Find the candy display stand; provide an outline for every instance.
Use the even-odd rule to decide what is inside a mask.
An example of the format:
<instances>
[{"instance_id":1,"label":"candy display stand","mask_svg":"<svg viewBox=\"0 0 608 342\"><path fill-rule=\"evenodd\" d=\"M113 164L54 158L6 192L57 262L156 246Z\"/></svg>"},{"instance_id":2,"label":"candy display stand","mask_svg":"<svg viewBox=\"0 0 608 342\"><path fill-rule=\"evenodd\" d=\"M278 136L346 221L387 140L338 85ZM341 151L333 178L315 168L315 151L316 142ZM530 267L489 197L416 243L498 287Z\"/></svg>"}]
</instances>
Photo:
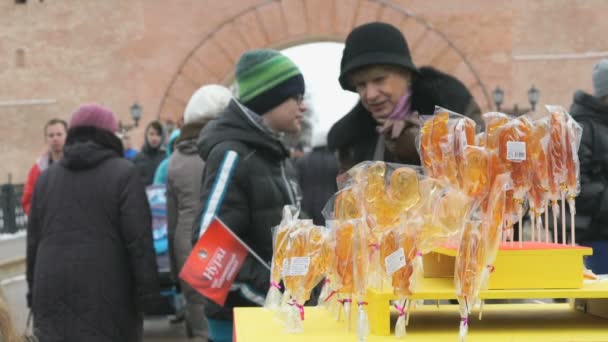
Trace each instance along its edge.
<instances>
[{"instance_id":1,"label":"candy display stand","mask_svg":"<svg viewBox=\"0 0 608 342\"><path fill-rule=\"evenodd\" d=\"M506 242L500 249L490 277L489 289L481 291L481 299L508 299L568 298L573 300L566 304L486 304L483 308L483 320L478 320L479 309L473 310L471 317L468 341L513 341L563 340L596 341L608 338L608 281L583 281L583 257L593 253L590 248L557 244L535 243L524 243L522 248ZM235 313L235 341L357 341L355 331L347 331L345 322L336 322L331 313L323 308L307 308L303 334L286 334L280 320L272 312L259 308L236 308ZM424 305L412 310L406 340L427 341L455 341L458 335L458 305ZM417 291L409 299L437 301L455 299L453 272L456 248L446 246L424 256L425 277L421 279ZM368 341L392 341L397 340L391 333L391 314L394 321L395 313L390 301L397 299L391 289L368 289L366 300L371 332Z\"/></svg>"},{"instance_id":2,"label":"candy display stand","mask_svg":"<svg viewBox=\"0 0 608 342\"><path fill-rule=\"evenodd\" d=\"M497 342L582 341L608 341L608 320L572 309L569 303L563 304L485 304L482 321L474 317L478 312L473 310L467 342ZM356 329L347 330L345 322L336 322L335 318L326 308L307 308L303 334L291 334L286 331L284 325L274 312L261 308L236 308L234 312L235 326L235 342L357 342ZM442 305L438 308L433 305L425 305L412 313L405 338L399 339L392 335L384 336L371 334L367 339L368 342L410 341L421 342L453 342L458 340L458 321L459 314L457 305Z\"/></svg>"},{"instance_id":3,"label":"candy display stand","mask_svg":"<svg viewBox=\"0 0 608 342\"><path fill-rule=\"evenodd\" d=\"M517 243L513 245L508 242L501 245L494 265L488 265L492 270L488 289L574 289L583 287L583 257L592 254L592 249L587 247L548 243L534 242L524 242L521 248ZM457 250L457 245L439 248L425 256L424 263L425 277L453 277L454 264Z\"/></svg>"},{"instance_id":4,"label":"candy display stand","mask_svg":"<svg viewBox=\"0 0 608 342\"><path fill-rule=\"evenodd\" d=\"M488 290L481 291L480 299L524 299L547 298L608 298L608 284L599 283L584 285L583 280L583 257L592 254L592 249L585 247L546 243L525 242L521 248L517 244L505 243L501 245L494 265L488 265L492 270ZM453 281L454 264L457 250L457 246L447 246L438 249L424 257L425 278L421 280L418 291L410 299L433 300L456 299ZM370 325L372 334L390 335L390 301L397 299L390 289L368 289L368 296Z\"/></svg>"}]
</instances>

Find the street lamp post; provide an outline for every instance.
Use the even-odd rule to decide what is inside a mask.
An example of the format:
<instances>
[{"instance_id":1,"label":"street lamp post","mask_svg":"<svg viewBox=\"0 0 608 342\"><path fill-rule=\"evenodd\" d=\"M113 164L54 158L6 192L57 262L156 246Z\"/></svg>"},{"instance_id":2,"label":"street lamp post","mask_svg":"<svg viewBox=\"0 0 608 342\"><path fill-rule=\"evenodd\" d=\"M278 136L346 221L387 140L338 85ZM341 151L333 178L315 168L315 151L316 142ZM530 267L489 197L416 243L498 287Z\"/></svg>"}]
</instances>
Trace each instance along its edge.
<instances>
[{"instance_id":1,"label":"street lamp post","mask_svg":"<svg viewBox=\"0 0 608 342\"><path fill-rule=\"evenodd\" d=\"M528 96L528 100L531 106L531 111L534 112L539 99L540 93L539 89L532 85L532 87L528 90L527 94ZM501 106L504 100L504 92L498 85L493 92L493 96L496 107L499 112L501 110ZM520 112L527 113L530 109L524 109L520 110L517 104L511 109L513 110L505 109L505 113L512 112L512 114L517 116Z\"/></svg>"},{"instance_id":2,"label":"street lamp post","mask_svg":"<svg viewBox=\"0 0 608 342\"><path fill-rule=\"evenodd\" d=\"M142 114L142 108L136 101L130 108L130 114L135 123L135 127L137 127Z\"/></svg>"},{"instance_id":3,"label":"street lamp post","mask_svg":"<svg viewBox=\"0 0 608 342\"><path fill-rule=\"evenodd\" d=\"M127 136L129 131L136 127L138 127L138 123L142 115L142 107L136 102L130 106L130 115L134 123L132 124L123 124L122 121L119 121L119 130L122 136Z\"/></svg>"},{"instance_id":4,"label":"street lamp post","mask_svg":"<svg viewBox=\"0 0 608 342\"><path fill-rule=\"evenodd\" d=\"M500 111L501 104L503 103L504 97L504 92L498 85L493 92L493 96L497 111Z\"/></svg>"},{"instance_id":5,"label":"street lamp post","mask_svg":"<svg viewBox=\"0 0 608 342\"><path fill-rule=\"evenodd\" d=\"M535 111L535 107L538 102L540 92L533 84L532 86L528 91L528 99L531 106L533 112Z\"/></svg>"}]
</instances>

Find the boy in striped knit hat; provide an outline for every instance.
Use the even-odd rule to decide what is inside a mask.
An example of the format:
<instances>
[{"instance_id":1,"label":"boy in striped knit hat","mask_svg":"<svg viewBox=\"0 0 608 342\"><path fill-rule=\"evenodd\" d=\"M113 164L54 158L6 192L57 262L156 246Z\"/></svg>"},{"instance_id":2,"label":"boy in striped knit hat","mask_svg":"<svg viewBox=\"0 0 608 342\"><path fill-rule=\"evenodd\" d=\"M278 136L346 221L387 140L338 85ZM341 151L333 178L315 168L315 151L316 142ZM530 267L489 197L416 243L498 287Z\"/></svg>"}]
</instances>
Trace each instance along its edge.
<instances>
[{"instance_id":1,"label":"boy in striped knit hat","mask_svg":"<svg viewBox=\"0 0 608 342\"><path fill-rule=\"evenodd\" d=\"M302 100L305 89L304 80L299 69L289 58L274 50L252 50L242 55L236 67L237 95L220 115L203 129L199 139L198 148L201 158L206 161L201 197L203 201L203 211L198 221L194 239L198 239L216 215L269 265L272 257L272 241L271 228L280 223L283 207L288 204L299 206L301 197L294 167L290 163L289 152L280 139L282 133L299 133L303 113L305 109ZM264 305L264 294L268 291L270 274L268 269L253 257L249 256L240 271L223 308L209 300L205 307L209 322L209 337L214 341L230 341L232 334L232 307Z\"/></svg>"}]
</instances>

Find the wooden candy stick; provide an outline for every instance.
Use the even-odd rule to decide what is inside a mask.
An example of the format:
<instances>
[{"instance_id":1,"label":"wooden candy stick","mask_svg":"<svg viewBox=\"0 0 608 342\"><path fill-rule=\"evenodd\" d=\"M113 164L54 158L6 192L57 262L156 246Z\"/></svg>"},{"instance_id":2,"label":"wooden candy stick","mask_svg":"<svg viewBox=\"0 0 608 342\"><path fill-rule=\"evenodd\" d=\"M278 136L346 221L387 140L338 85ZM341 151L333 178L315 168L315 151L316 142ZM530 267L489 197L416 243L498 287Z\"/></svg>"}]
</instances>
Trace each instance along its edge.
<instances>
[{"instance_id":1,"label":"wooden candy stick","mask_svg":"<svg viewBox=\"0 0 608 342\"><path fill-rule=\"evenodd\" d=\"M575 215L574 200L572 199L570 203L570 207L571 217L570 215L571 223L571 243L574 247L575 243Z\"/></svg>"},{"instance_id":2,"label":"wooden candy stick","mask_svg":"<svg viewBox=\"0 0 608 342\"><path fill-rule=\"evenodd\" d=\"M345 318L347 321L347 331L351 332L351 307L352 299L348 298L343 300L342 301L343 306L345 317Z\"/></svg>"},{"instance_id":3,"label":"wooden candy stick","mask_svg":"<svg viewBox=\"0 0 608 342\"><path fill-rule=\"evenodd\" d=\"M547 201L545 205L545 238L546 242L549 242L549 226L548 228L549 220L548 216L549 210L549 202Z\"/></svg>"},{"instance_id":4,"label":"wooden candy stick","mask_svg":"<svg viewBox=\"0 0 608 342\"><path fill-rule=\"evenodd\" d=\"M408 298L407 301L407 305L406 322L406 326L409 326L409 321L411 310L412 303L413 301Z\"/></svg>"},{"instance_id":5,"label":"wooden candy stick","mask_svg":"<svg viewBox=\"0 0 608 342\"><path fill-rule=\"evenodd\" d=\"M353 276L354 284L353 294L356 299L357 309L357 323L356 330L359 341L365 341L369 332L369 321L365 306L367 303L364 298L365 298L367 286L367 281L369 273L369 254L367 230L367 226L360 224L358 224L353 235L353 239L354 247L352 248L353 258Z\"/></svg>"},{"instance_id":6,"label":"wooden candy stick","mask_svg":"<svg viewBox=\"0 0 608 342\"><path fill-rule=\"evenodd\" d=\"M563 190L561 193L561 199L562 205L561 209L562 233L562 242L565 246L567 244L566 233L566 217L565 219L566 213L565 209L566 205L565 197L565 193Z\"/></svg>"},{"instance_id":7,"label":"wooden candy stick","mask_svg":"<svg viewBox=\"0 0 608 342\"><path fill-rule=\"evenodd\" d=\"M401 306L396 304L393 306L397 309L398 313L398 317L397 321L395 325L395 335L397 338L401 338L405 336L406 332L405 325L406 327L406 322L405 318L406 312L406 304L407 300L405 299L401 302Z\"/></svg>"},{"instance_id":8,"label":"wooden candy stick","mask_svg":"<svg viewBox=\"0 0 608 342\"><path fill-rule=\"evenodd\" d=\"M522 248L523 246L523 206L521 203L519 206L519 215L518 213L519 219L519 247Z\"/></svg>"},{"instance_id":9,"label":"wooden candy stick","mask_svg":"<svg viewBox=\"0 0 608 342\"><path fill-rule=\"evenodd\" d=\"M559 206L558 201L554 199L553 201L552 199L552 211L553 217L554 243L559 243L558 238L558 222L557 218L559 210Z\"/></svg>"},{"instance_id":10,"label":"wooden candy stick","mask_svg":"<svg viewBox=\"0 0 608 342\"><path fill-rule=\"evenodd\" d=\"M537 227L536 228L538 233L539 239L542 243L543 241L547 243L549 242L547 238L546 234L543 234L543 229L542 214L540 213L539 212L536 218L536 223Z\"/></svg>"},{"instance_id":11,"label":"wooden candy stick","mask_svg":"<svg viewBox=\"0 0 608 342\"><path fill-rule=\"evenodd\" d=\"M468 329L468 316L470 312L470 304L474 304L479 295L481 281L479 281L481 270L484 266L484 247L479 229L481 221L467 221L464 228L461 239L455 262L454 282L459 305L461 320L460 330L459 334L461 341L465 339Z\"/></svg>"},{"instance_id":12,"label":"wooden candy stick","mask_svg":"<svg viewBox=\"0 0 608 342\"><path fill-rule=\"evenodd\" d=\"M570 208L571 222L571 241L572 245L575 245L575 226L574 217L576 209L575 206L575 198L580 191L580 183L579 179L580 173L580 161L578 157L578 153L582 132L582 127L567 114L566 131L566 163L567 175L566 179L568 202Z\"/></svg>"},{"instance_id":13,"label":"wooden candy stick","mask_svg":"<svg viewBox=\"0 0 608 342\"><path fill-rule=\"evenodd\" d=\"M530 218L531 224L530 228L531 234L531 241L534 242L536 241L536 234L535 215L533 212L530 212ZM539 237L539 243L540 241L540 235Z\"/></svg>"}]
</instances>

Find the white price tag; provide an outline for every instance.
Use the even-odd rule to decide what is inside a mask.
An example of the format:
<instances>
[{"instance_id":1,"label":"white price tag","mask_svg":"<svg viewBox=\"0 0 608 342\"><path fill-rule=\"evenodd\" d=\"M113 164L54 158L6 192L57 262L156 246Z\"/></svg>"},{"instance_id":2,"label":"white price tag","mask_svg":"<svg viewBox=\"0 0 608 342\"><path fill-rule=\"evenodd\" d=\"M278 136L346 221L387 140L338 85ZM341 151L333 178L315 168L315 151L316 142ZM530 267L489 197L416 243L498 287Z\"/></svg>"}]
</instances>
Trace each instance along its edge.
<instances>
[{"instance_id":1,"label":"white price tag","mask_svg":"<svg viewBox=\"0 0 608 342\"><path fill-rule=\"evenodd\" d=\"M310 257L292 257L290 263L289 271L289 275L294 276L302 276L307 274L309 269L310 261Z\"/></svg>"},{"instance_id":2,"label":"white price tag","mask_svg":"<svg viewBox=\"0 0 608 342\"><path fill-rule=\"evenodd\" d=\"M507 144L507 160L512 161L518 162L527 160L526 159L526 142L508 141Z\"/></svg>"},{"instance_id":3,"label":"white price tag","mask_svg":"<svg viewBox=\"0 0 608 342\"><path fill-rule=\"evenodd\" d=\"M406 259L405 257L403 248L399 248L398 250L392 253L388 256L385 259L385 263L386 269L388 274L391 275L398 270L406 265Z\"/></svg>"}]
</instances>

